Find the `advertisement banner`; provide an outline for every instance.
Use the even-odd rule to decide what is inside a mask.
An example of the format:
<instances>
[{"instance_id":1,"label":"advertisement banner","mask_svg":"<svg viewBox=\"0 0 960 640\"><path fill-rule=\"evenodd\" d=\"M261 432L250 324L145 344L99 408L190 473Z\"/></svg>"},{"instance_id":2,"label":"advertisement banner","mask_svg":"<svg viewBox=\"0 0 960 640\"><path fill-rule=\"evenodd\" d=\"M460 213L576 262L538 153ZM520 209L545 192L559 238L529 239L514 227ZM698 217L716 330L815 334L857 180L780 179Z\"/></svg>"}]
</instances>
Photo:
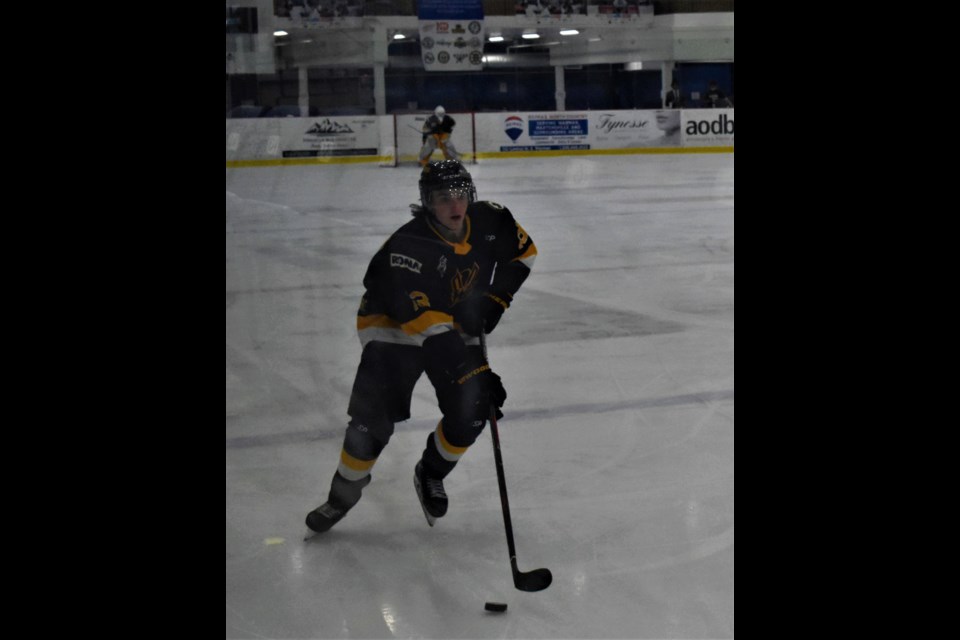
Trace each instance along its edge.
<instances>
[{"instance_id":1,"label":"advertisement banner","mask_svg":"<svg viewBox=\"0 0 960 640\"><path fill-rule=\"evenodd\" d=\"M622 149L648 147L680 147L682 142L681 110L621 110L577 112L477 114L477 149L490 149L502 152L525 151L549 151Z\"/></svg>"},{"instance_id":2,"label":"advertisement banner","mask_svg":"<svg viewBox=\"0 0 960 640\"><path fill-rule=\"evenodd\" d=\"M425 71L462 71L479 70L483 68L483 48L485 35L483 5L482 0L420 0L418 12L421 52Z\"/></svg>"},{"instance_id":3,"label":"advertisement banner","mask_svg":"<svg viewBox=\"0 0 960 640\"><path fill-rule=\"evenodd\" d=\"M331 0L286 0L274 3L274 29L358 29L364 27L364 8L365 0L339 0L335 2Z\"/></svg>"},{"instance_id":4,"label":"advertisement banner","mask_svg":"<svg viewBox=\"0 0 960 640\"><path fill-rule=\"evenodd\" d=\"M632 153L680 153L687 149L696 152L734 152L734 109L632 110L544 112L454 113L457 124L451 137L464 160L516 155L580 155ZM391 167L395 161L416 161L422 144L422 126L428 114L399 114L395 116L338 116L270 118L226 118L226 159L229 166L299 163L342 163L379 161Z\"/></svg>"},{"instance_id":5,"label":"advertisement banner","mask_svg":"<svg viewBox=\"0 0 960 640\"><path fill-rule=\"evenodd\" d=\"M279 150L282 157L287 158L329 156L347 156L378 155L379 143L379 125L377 116L332 116L316 118L281 118Z\"/></svg>"},{"instance_id":6,"label":"advertisement banner","mask_svg":"<svg viewBox=\"0 0 960 640\"><path fill-rule=\"evenodd\" d=\"M705 147L734 146L734 109L728 108L726 109L684 109L682 126L683 134L683 145L689 147Z\"/></svg>"}]
</instances>

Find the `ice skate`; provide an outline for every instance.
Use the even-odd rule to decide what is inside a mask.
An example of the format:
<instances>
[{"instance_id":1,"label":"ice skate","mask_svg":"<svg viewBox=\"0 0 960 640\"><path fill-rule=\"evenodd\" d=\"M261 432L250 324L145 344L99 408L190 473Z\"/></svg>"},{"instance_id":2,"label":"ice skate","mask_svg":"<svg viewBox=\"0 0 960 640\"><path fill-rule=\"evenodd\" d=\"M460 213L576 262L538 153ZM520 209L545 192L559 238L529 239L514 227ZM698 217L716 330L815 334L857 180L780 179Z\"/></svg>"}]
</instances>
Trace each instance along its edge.
<instances>
[{"instance_id":1,"label":"ice skate","mask_svg":"<svg viewBox=\"0 0 960 640\"><path fill-rule=\"evenodd\" d=\"M315 533L322 533L327 531L343 518L349 510L349 508L339 508L328 502L307 514L306 520L306 524L309 530L306 539L310 537Z\"/></svg>"},{"instance_id":2,"label":"ice skate","mask_svg":"<svg viewBox=\"0 0 960 640\"><path fill-rule=\"evenodd\" d=\"M442 479L432 478L424 473L422 462L418 462L415 469L414 483L418 497L429 526L434 526L436 519L445 515L448 505L448 500L443 485Z\"/></svg>"},{"instance_id":3,"label":"ice skate","mask_svg":"<svg viewBox=\"0 0 960 640\"><path fill-rule=\"evenodd\" d=\"M326 532L341 520L349 511L360 500L362 489L370 483L371 479L369 475L359 481L349 481L342 477L338 471L334 476L327 502L307 514L306 524L309 530L304 539L310 539L314 534Z\"/></svg>"}]
</instances>

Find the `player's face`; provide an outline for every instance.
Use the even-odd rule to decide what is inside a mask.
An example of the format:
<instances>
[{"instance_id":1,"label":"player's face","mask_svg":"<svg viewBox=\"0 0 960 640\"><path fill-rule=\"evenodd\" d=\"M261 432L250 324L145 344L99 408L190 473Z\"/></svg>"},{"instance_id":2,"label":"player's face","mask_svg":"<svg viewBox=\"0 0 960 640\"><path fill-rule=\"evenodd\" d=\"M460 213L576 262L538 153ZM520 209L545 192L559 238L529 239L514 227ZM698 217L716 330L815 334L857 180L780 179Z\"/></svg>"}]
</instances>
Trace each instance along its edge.
<instances>
[{"instance_id":1,"label":"player's face","mask_svg":"<svg viewBox=\"0 0 960 640\"><path fill-rule=\"evenodd\" d=\"M455 232L460 232L463 227L469 199L467 193L459 190L440 190L433 193L431 203L433 212L438 221L445 227Z\"/></svg>"}]
</instances>

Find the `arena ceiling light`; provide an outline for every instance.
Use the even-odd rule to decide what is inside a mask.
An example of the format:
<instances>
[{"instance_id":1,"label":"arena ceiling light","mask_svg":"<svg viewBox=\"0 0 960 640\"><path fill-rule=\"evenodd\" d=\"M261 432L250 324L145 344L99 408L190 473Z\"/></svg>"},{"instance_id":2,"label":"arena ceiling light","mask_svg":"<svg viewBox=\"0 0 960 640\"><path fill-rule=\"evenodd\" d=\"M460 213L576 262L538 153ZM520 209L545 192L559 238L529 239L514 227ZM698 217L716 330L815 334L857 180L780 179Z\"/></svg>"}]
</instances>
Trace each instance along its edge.
<instances>
[{"instance_id":1,"label":"arena ceiling light","mask_svg":"<svg viewBox=\"0 0 960 640\"><path fill-rule=\"evenodd\" d=\"M500 42L504 41L504 37L499 34L495 34L497 35L491 35L488 39L489 42Z\"/></svg>"},{"instance_id":2,"label":"arena ceiling light","mask_svg":"<svg viewBox=\"0 0 960 640\"><path fill-rule=\"evenodd\" d=\"M580 32L576 29L564 29L559 31L559 34L563 36L567 36L576 35Z\"/></svg>"},{"instance_id":3,"label":"arena ceiling light","mask_svg":"<svg viewBox=\"0 0 960 640\"><path fill-rule=\"evenodd\" d=\"M273 33L274 36L279 37L285 36L289 33L283 30L278 30Z\"/></svg>"},{"instance_id":4,"label":"arena ceiling light","mask_svg":"<svg viewBox=\"0 0 960 640\"><path fill-rule=\"evenodd\" d=\"M539 33L533 32L526 32L522 34L522 38L527 39L539 39L540 37Z\"/></svg>"},{"instance_id":5,"label":"arena ceiling light","mask_svg":"<svg viewBox=\"0 0 960 640\"><path fill-rule=\"evenodd\" d=\"M405 39L405 35L401 33L396 33L393 37L394 40L398 40Z\"/></svg>"}]
</instances>

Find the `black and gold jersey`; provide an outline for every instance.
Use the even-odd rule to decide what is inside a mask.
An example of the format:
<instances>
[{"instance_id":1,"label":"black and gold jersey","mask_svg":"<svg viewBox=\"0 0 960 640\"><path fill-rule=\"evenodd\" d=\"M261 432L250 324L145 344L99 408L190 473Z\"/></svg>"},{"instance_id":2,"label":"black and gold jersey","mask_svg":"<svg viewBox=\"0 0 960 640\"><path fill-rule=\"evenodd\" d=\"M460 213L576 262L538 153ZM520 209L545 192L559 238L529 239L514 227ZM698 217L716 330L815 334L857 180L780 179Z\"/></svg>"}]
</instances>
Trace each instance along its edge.
<instances>
[{"instance_id":1,"label":"black and gold jersey","mask_svg":"<svg viewBox=\"0 0 960 640\"><path fill-rule=\"evenodd\" d=\"M465 221L466 235L461 243L452 243L442 237L428 216L420 215L397 230L378 251L371 261L363 281L366 290L359 307L357 325L361 342L364 346L372 340L402 344L421 345L426 338L459 328L454 321L457 305L471 294L489 292L508 306L529 274L537 254L536 246L508 209L496 203L480 200L469 205Z\"/></svg>"}]
</instances>

